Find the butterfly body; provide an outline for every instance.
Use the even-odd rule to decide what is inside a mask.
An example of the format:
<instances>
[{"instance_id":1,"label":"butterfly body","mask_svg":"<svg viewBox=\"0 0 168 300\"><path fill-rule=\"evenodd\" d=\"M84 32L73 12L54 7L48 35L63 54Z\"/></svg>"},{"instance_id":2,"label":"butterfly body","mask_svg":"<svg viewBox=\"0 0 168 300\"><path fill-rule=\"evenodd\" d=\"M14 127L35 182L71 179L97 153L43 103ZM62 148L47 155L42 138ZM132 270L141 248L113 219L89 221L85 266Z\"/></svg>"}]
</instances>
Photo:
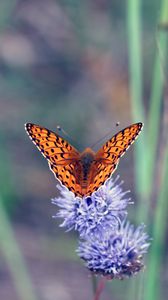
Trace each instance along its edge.
<instances>
[{"instance_id":1,"label":"butterfly body","mask_svg":"<svg viewBox=\"0 0 168 300\"><path fill-rule=\"evenodd\" d=\"M95 153L91 150L93 149L87 148L81 153L80 158L80 160L82 165L83 173L82 171L83 177L83 183L87 182L89 173L93 162L95 158Z\"/></svg>"},{"instance_id":2,"label":"butterfly body","mask_svg":"<svg viewBox=\"0 0 168 300\"><path fill-rule=\"evenodd\" d=\"M50 168L58 180L77 196L82 197L89 196L101 186L113 173L116 169L120 158L134 141L142 130L143 123L132 124L119 132L110 139L95 153L91 148L87 148L81 153L56 133L53 132L43 127L28 122L25 126L27 133L33 142L47 160Z\"/></svg>"}]
</instances>

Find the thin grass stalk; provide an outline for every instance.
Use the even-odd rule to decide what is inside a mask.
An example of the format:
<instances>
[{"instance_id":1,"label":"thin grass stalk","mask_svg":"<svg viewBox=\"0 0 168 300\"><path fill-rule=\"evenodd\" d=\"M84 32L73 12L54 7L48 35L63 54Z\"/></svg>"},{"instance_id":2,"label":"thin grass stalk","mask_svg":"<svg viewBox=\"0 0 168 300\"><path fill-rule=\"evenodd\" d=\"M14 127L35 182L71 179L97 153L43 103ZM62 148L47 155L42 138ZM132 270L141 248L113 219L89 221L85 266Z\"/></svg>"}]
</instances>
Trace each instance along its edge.
<instances>
[{"instance_id":1,"label":"thin grass stalk","mask_svg":"<svg viewBox=\"0 0 168 300\"><path fill-rule=\"evenodd\" d=\"M160 283L161 273L161 261L164 249L166 229L167 223L168 201L167 202L168 188L167 180L168 176L168 143L165 151L165 155L163 161L162 177L161 182L160 189L155 212L154 224L152 238L153 236L151 251L147 268L144 299L149 300L161 299Z\"/></svg>"},{"instance_id":2,"label":"thin grass stalk","mask_svg":"<svg viewBox=\"0 0 168 300\"><path fill-rule=\"evenodd\" d=\"M152 189L154 171L157 152L158 139L159 135L160 124L162 113L161 115L162 105L163 101L162 100L164 84L165 80L164 75L164 70L166 62L166 54L168 50L168 31L158 30L156 38L157 38L156 43L158 47L156 54L154 65L153 78L152 83L150 105L149 113L148 130L148 142L149 140L147 155L147 167L148 179L147 177L148 195L150 196ZM168 0L164 0L162 1L160 17L158 23L159 24L164 24L168 23Z\"/></svg>"},{"instance_id":3,"label":"thin grass stalk","mask_svg":"<svg viewBox=\"0 0 168 300\"><path fill-rule=\"evenodd\" d=\"M146 217L144 214L145 210L144 209L145 202L147 201L147 192L148 188L146 184L146 179L147 173L145 159L146 161L145 152L146 143L145 134L145 130L146 126L145 119L145 114L143 102L143 86L142 69L141 36L141 0L128 0L127 5L127 17L128 39L128 46L130 81L130 92L132 112L133 121L135 122L140 121L144 122L144 129L141 136L138 141L135 145L135 179L136 191L139 197L138 207L136 215L139 222L145 221ZM137 290L141 292L143 288L142 285L142 274L139 280L131 282L128 298L131 299L135 299L137 295ZM138 299L142 299L142 295L138 294Z\"/></svg>"},{"instance_id":4,"label":"thin grass stalk","mask_svg":"<svg viewBox=\"0 0 168 300\"><path fill-rule=\"evenodd\" d=\"M133 119L135 122L140 121L144 122L145 118L144 106L142 101L143 95L142 65L141 44L141 7L140 9L141 1L139 0L128 0L127 11L128 38L128 47L130 78L130 90L132 113ZM146 123L144 129L139 139L136 143L135 160L135 178L136 190L140 198L138 210L138 215L137 219L141 222L144 218L144 204L146 197L147 192L146 177L146 172L145 151L146 147L145 138L145 133Z\"/></svg>"},{"instance_id":5,"label":"thin grass stalk","mask_svg":"<svg viewBox=\"0 0 168 300\"><path fill-rule=\"evenodd\" d=\"M31 282L24 260L18 245L11 225L2 203L2 199L0 196L0 248L4 258L5 258L7 264L15 286L17 292L18 298L18 299L23 300L37 300Z\"/></svg>"}]
</instances>

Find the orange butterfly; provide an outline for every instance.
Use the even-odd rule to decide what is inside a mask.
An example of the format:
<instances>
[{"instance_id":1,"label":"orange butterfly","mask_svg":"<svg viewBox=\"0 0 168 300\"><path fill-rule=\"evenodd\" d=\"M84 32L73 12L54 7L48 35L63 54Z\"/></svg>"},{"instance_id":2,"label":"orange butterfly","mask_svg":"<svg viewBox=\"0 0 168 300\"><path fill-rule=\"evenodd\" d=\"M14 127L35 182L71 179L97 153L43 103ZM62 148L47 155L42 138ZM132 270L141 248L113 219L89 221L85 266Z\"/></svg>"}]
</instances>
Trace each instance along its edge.
<instances>
[{"instance_id":1,"label":"orange butterfly","mask_svg":"<svg viewBox=\"0 0 168 300\"><path fill-rule=\"evenodd\" d=\"M120 158L134 141L142 130L143 124L139 123L133 124L120 131L105 143L96 153L89 148L86 148L81 154L71 145L65 140L57 134L47 129L37 125L28 123L25 126L26 131L33 142L47 160L50 168L58 180L77 196L81 197L90 195L100 187L113 173L116 169Z\"/></svg>"}]
</instances>

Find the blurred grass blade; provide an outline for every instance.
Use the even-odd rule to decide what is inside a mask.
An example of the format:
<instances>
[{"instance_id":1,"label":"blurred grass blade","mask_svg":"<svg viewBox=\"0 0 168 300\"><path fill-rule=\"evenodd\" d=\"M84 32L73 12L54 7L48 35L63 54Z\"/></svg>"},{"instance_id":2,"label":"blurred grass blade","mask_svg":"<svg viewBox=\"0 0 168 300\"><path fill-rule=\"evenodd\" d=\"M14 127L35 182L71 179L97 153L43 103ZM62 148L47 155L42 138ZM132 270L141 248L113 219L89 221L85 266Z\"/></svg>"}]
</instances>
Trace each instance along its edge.
<instances>
[{"instance_id":1,"label":"blurred grass blade","mask_svg":"<svg viewBox=\"0 0 168 300\"><path fill-rule=\"evenodd\" d=\"M128 0L127 11L128 37L128 45L129 49L128 53L129 57L130 81L131 104L132 110L133 119L135 122L140 121L144 122L145 118L145 114L144 109L142 98L143 85L142 78L142 66L141 43L141 11L140 9L141 1L137 0ZM144 214L144 204L146 197L148 186L147 188L146 179L147 175L146 168L146 162L145 158L146 154L145 150L146 148L145 137L145 133L146 123L145 127L139 139L135 144L136 149L135 154L135 179L136 189L140 197L140 202L141 207L138 208L138 218L141 222Z\"/></svg>"},{"instance_id":2,"label":"blurred grass blade","mask_svg":"<svg viewBox=\"0 0 168 300\"><path fill-rule=\"evenodd\" d=\"M139 139L135 144L135 177L136 191L138 194L139 198L136 216L137 221L140 222L145 221L146 217L143 213L147 211L144 208L146 204L147 200L147 192L148 190L146 176L147 178L146 159L146 134L146 128L144 107L142 97L143 99L143 87L142 68L141 37L141 10L140 8L141 4L141 0L128 0L127 5L127 15L128 37L128 47L130 79L130 90L131 102L133 121L135 122L139 121L144 122L144 129ZM130 283L130 289L128 293L128 298L133 299L137 298L137 290L142 292L142 282L143 273L135 282L135 280ZM142 293L138 295L138 299L142 299Z\"/></svg>"},{"instance_id":3,"label":"blurred grass blade","mask_svg":"<svg viewBox=\"0 0 168 300\"><path fill-rule=\"evenodd\" d=\"M2 28L6 26L7 24L9 25L10 20L12 12L16 6L17 1L16 0L12 1L11 0L7 0L5 1L1 1L0 18L0 27L2 31Z\"/></svg>"},{"instance_id":4,"label":"blurred grass blade","mask_svg":"<svg viewBox=\"0 0 168 300\"><path fill-rule=\"evenodd\" d=\"M157 146L158 141L160 124L162 105L162 100L164 84L164 71L165 65L161 65L166 63L166 54L168 50L168 31L159 29L157 36L157 42L159 49L157 49L156 54L154 65L152 85L152 89L150 103L149 117L148 130L148 137L149 145L148 143L147 162L147 168L148 176L147 185L149 189L148 193L150 195L152 188L155 163L156 160ZM160 19L158 23L160 29L162 24L168 24L168 0L163 0L162 2Z\"/></svg>"},{"instance_id":5,"label":"blurred grass blade","mask_svg":"<svg viewBox=\"0 0 168 300\"><path fill-rule=\"evenodd\" d=\"M141 27L140 16L141 18L140 7L141 1L137 0L128 0L127 12L128 32L128 37L129 57L130 79L131 96L132 106L132 111L134 120L137 120L137 118L141 118L142 119L138 121L144 121L144 110L142 100L142 66L141 43Z\"/></svg>"},{"instance_id":6,"label":"blurred grass blade","mask_svg":"<svg viewBox=\"0 0 168 300\"><path fill-rule=\"evenodd\" d=\"M153 233L152 235L153 239L152 244L151 251L147 268L146 280L145 289L145 295L144 300L150 300L161 299L160 290L160 284L159 284L161 276L161 272L160 268L162 255L164 250L164 239L166 232L167 221L168 203L167 199L168 191L168 186L167 182L168 174L168 144L165 152L165 156L163 162L163 166L161 182L159 194L157 204L154 221Z\"/></svg>"},{"instance_id":7,"label":"blurred grass blade","mask_svg":"<svg viewBox=\"0 0 168 300\"><path fill-rule=\"evenodd\" d=\"M7 263L18 295L18 299L23 300L38 300L35 296L25 264L25 263L16 240L11 226L6 213L3 206L1 196L0 199L0 248L4 257L5 257Z\"/></svg>"}]
</instances>

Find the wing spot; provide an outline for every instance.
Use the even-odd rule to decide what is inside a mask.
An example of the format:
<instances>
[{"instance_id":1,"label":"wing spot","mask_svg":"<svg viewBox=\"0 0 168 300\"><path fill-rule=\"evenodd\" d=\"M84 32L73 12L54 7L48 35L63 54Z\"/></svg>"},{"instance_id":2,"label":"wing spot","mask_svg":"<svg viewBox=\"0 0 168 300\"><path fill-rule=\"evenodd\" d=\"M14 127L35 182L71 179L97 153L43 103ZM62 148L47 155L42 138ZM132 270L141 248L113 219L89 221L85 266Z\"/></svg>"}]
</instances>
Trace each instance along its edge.
<instances>
[{"instance_id":1,"label":"wing spot","mask_svg":"<svg viewBox=\"0 0 168 300\"><path fill-rule=\"evenodd\" d=\"M52 147L51 152L54 153L54 149Z\"/></svg>"}]
</instances>

